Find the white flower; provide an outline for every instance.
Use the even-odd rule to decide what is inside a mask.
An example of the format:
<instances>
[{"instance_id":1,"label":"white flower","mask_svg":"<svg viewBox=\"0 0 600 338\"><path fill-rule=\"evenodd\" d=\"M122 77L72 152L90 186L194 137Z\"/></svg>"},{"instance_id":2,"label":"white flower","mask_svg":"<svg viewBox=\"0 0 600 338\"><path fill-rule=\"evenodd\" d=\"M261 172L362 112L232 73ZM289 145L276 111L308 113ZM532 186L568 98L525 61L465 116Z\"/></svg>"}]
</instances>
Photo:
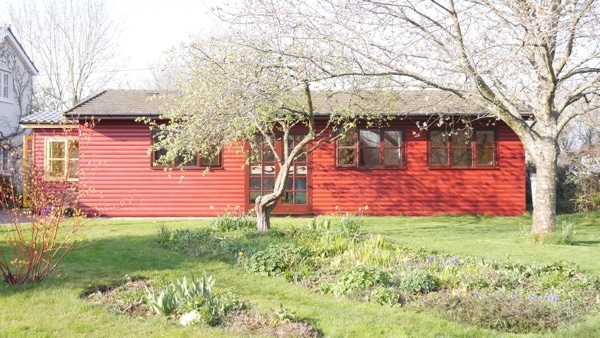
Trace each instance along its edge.
<instances>
[{"instance_id":1,"label":"white flower","mask_svg":"<svg viewBox=\"0 0 600 338\"><path fill-rule=\"evenodd\" d=\"M189 312L185 314L184 314L180 317L180 321L179 321L182 326L186 326L193 323L199 319L200 319L200 314L195 310L193 310Z\"/></svg>"}]
</instances>

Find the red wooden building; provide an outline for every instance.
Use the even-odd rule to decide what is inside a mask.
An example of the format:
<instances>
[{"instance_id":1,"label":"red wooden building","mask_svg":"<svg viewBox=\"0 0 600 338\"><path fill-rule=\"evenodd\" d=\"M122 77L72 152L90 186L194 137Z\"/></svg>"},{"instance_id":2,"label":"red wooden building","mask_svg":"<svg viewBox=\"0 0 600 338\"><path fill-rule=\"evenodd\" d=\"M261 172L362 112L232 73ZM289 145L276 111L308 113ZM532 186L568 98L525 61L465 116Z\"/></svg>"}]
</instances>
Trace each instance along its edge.
<instances>
[{"instance_id":1,"label":"red wooden building","mask_svg":"<svg viewBox=\"0 0 600 338\"><path fill-rule=\"evenodd\" d=\"M440 106L420 97L406 103L414 109L410 116L392 121L384 128L358 128L344 141L323 145L305 159L296 162L288 180L288 190L275 209L274 214L326 214L338 211L356 212L360 208L368 206L367 214L378 215L486 214L493 215L519 215L525 213L525 154L521 141L504 122L485 119L473 122L473 129L451 132L431 126L424 130L417 127L427 121L433 112L449 112L455 115L461 107ZM132 90L106 90L86 100L59 116L35 115L23 120L21 124L34 130L27 143L36 165L44 168L50 180L69 179L78 185L80 207L93 213L109 216L216 216L227 210L250 211L256 195L271 188L277 169L276 163L265 152L260 160L248 165L238 146L226 146L217 160L213 160L208 171L203 160L199 159L183 171L176 169L169 171L154 164L154 154L148 151L152 141L150 127L135 120L139 117L158 118L163 100L153 100L157 92Z\"/></svg>"}]
</instances>

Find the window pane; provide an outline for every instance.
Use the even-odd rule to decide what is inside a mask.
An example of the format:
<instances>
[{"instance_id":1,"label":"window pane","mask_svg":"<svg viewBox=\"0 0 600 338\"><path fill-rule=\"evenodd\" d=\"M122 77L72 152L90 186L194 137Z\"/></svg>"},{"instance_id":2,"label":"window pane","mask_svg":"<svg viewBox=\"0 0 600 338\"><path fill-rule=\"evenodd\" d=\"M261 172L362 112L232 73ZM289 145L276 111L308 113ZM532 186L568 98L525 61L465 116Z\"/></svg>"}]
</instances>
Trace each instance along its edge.
<instances>
[{"instance_id":1,"label":"window pane","mask_svg":"<svg viewBox=\"0 0 600 338\"><path fill-rule=\"evenodd\" d=\"M274 178L264 178L263 183L263 190L273 190L274 186Z\"/></svg>"},{"instance_id":2,"label":"window pane","mask_svg":"<svg viewBox=\"0 0 600 338\"><path fill-rule=\"evenodd\" d=\"M494 153L493 148L478 148L476 152L477 154L477 164L484 165L493 165L494 163Z\"/></svg>"},{"instance_id":3,"label":"window pane","mask_svg":"<svg viewBox=\"0 0 600 338\"><path fill-rule=\"evenodd\" d=\"M379 147L380 141L380 135L378 130L374 131L375 130L360 130L360 147Z\"/></svg>"},{"instance_id":4,"label":"window pane","mask_svg":"<svg viewBox=\"0 0 600 338\"><path fill-rule=\"evenodd\" d=\"M338 165L353 165L355 162L355 150L353 149L338 149Z\"/></svg>"},{"instance_id":5,"label":"window pane","mask_svg":"<svg viewBox=\"0 0 600 338\"><path fill-rule=\"evenodd\" d=\"M478 148L481 147L493 147L494 145L494 132L492 131L477 131L476 134L476 145Z\"/></svg>"},{"instance_id":6,"label":"window pane","mask_svg":"<svg viewBox=\"0 0 600 338\"><path fill-rule=\"evenodd\" d=\"M250 192L250 202L251 204L255 204L255 202L256 198L260 196L262 194L259 192Z\"/></svg>"},{"instance_id":7,"label":"window pane","mask_svg":"<svg viewBox=\"0 0 600 338\"><path fill-rule=\"evenodd\" d=\"M439 131L431 131L430 135L431 139L431 145L434 147L447 147L448 140L446 135L445 132Z\"/></svg>"},{"instance_id":8,"label":"window pane","mask_svg":"<svg viewBox=\"0 0 600 338\"><path fill-rule=\"evenodd\" d=\"M432 165L447 165L448 163L448 153L447 149L433 149L431 152L431 158L430 160Z\"/></svg>"},{"instance_id":9,"label":"window pane","mask_svg":"<svg viewBox=\"0 0 600 338\"><path fill-rule=\"evenodd\" d=\"M306 162L306 153L302 153L297 156L297 158L293 161L296 163Z\"/></svg>"},{"instance_id":10,"label":"window pane","mask_svg":"<svg viewBox=\"0 0 600 338\"><path fill-rule=\"evenodd\" d=\"M350 131L346 131L343 136L339 139L338 140L338 146L354 146L355 141L355 137L356 131L352 130L348 130Z\"/></svg>"},{"instance_id":11,"label":"window pane","mask_svg":"<svg viewBox=\"0 0 600 338\"><path fill-rule=\"evenodd\" d=\"M210 157L202 157L200 160L200 165L203 166L218 166L220 165L219 156L220 158L219 154L215 154L217 155L213 155Z\"/></svg>"},{"instance_id":12,"label":"window pane","mask_svg":"<svg viewBox=\"0 0 600 338\"><path fill-rule=\"evenodd\" d=\"M63 159L65 155L65 143L62 141L51 141L50 146L50 153L49 155L51 159L56 159L60 158Z\"/></svg>"},{"instance_id":13,"label":"window pane","mask_svg":"<svg viewBox=\"0 0 600 338\"><path fill-rule=\"evenodd\" d=\"M292 190L294 185L293 184L293 178L287 178L286 183L286 187L284 187L288 190Z\"/></svg>"},{"instance_id":14,"label":"window pane","mask_svg":"<svg viewBox=\"0 0 600 338\"><path fill-rule=\"evenodd\" d=\"M78 141L76 140L70 140L69 143L69 158L72 159L78 159Z\"/></svg>"},{"instance_id":15,"label":"window pane","mask_svg":"<svg viewBox=\"0 0 600 338\"><path fill-rule=\"evenodd\" d=\"M453 146L470 146L471 138L471 131L469 130L458 130L460 131L455 131L452 135L452 142Z\"/></svg>"},{"instance_id":16,"label":"window pane","mask_svg":"<svg viewBox=\"0 0 600 338\"><path fill-rule=\"evenodd\" d=\"M154 151L153 160L153 164L154 166L156 161L157 162L160 158L166 154L166 150L165 149L162 149Z\"/></svg>"},{"instance_id":17,"label":"window pane","mask_svg":"<svg viewBox=\"0 0 600 338\"><path fill-rule=\"evenodd\" d=\"M402 143L402 132L400 131L384 131L384 146L387 147L400 147Z\"/></svg>"},{"instance_id":18,"label":"window pane","mask_svg":"<svg viewBox=\"0 0 600 338\"><path fill-rule=\"evenodd\" d=\"M266 149L265 147L263 155L263 161L266 162L274 162L275 158L274 154L270 149Z\"/></svg>"},{"instance_id":19,"label":"window pane","mask_svg":"<svg viewBox=\"0 0 600 338\"><path fill-rule=\"evenodd\" d=\"M259 178L250 178L250 183L249 181L250 189L251 190L261 190L261 179Z\"/></svg>"},{"instance_id":20,"label":"window pane","mask_svg":"<svg viewBox=\"0 0 600 338\"><path fill-rule=\"evenodd\" d=\"M381 165L380 152L379 148L374 149L368 148L366 149L362 149L362 155L360 161L360 165L363 166L377 166Z\"/></svg>"},{"instance_id":21,"label":"window pane","mask_svg":"<svg viewBox=\"0 0 600 338\"><path fill-rule=\"evenodd\" d=\"M68 177L69 179L73 179L78 178L78 160L71 160L69 163L69 172Z\"/></svg>"},{"instance_id":22,"label":"window pane","mask_svg":"<svg viewBox=\"0 0 600 338\"><path fill-rule=\"evenodd\" d=\"M470 149L453 149L452 154L452 165L455 166L471 166L472 162L472 154Z\"/></svg>"},{"instance_id":23,"label":"window pane","mask_svg":"<svg viewBox=\"0 0 600 338\"><path fill-rule=\"evenodd\" d=\"M178 156L175 162L177 166L197 166L198 160L198 159L197 155L189 156L191 155L182 155Z\"/></svg>"},{"instance_id":24,"label":"window pane","mask_svg":"<svg viewBox=\"0 0 600 338\"><path fill-rule=\"evenodd\" d=\"M384 165L398 165L402 164L401 151L401 149L385 149L384 152Z\"/></svg>"},{"instance_id":25,"label":"window pane","mask_svg":"<svg viewBox=\"0 0 600 338\"><path fill-rule=\"evenodd\" d=\"M307 203L306 194L305 192L297 192L295 195L295 204L305 204Z\"/></svg>"},{"instance_id":26,"label":"window pane","mask_svg":"<svg viewBox=\"0 0 600 338\"><path fill-rule=\"evenodd\" d=\"M49 160L49 163L48 161L49 166L48 170L51 175L55 177L63 177L65 173L64 166L64 161L62 160Z\"/></svg>"},{"instance_id":27,"label":"window pane","mask_svg":"<svg viewBox=\"0 0 600 338\"><path fill-rule=\"evenodd\" d=\"M284 192L284 193L281 198L282 204L292 204L293 202L293 196L294 196L293 192Z\"/></svg>"},{"instance_id":28,"label":"window pane","mask_svg":"<svg viewBox=\"0 0 600 338\"><path fill-rule=\"evenodd\" d=\"M306 190L306 178L296 178L295 189L298 190Z\"/></svg>"}]
</instances>

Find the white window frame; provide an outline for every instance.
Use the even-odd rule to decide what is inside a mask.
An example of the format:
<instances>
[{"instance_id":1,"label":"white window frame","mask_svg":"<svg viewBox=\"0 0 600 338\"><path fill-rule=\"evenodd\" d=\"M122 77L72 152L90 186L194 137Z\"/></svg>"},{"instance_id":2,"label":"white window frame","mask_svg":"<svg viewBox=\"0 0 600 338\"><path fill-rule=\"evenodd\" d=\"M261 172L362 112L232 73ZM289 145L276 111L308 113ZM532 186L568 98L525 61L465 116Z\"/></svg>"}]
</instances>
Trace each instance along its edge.
<instances>
[{"instance_id":1,"label":"white window frame","mask_svg":"<svg viewBox=\"0 0 600 338\"><path fill-rule=\"evenodd\" d=\"M10 100L10 72L8 72L4 70L0 70L0 99L5 100Z\"/></svg>"},{"instance_id":2,"label":"white window frame","mask_svg":"<svg viewBox=\"0 0 600 338\"><path fill-rule=\"evenodd\" d=\"M44 166L47 180L56 181L68 179L66 181L78 181L78 172L79 150L78 139L74 137L62 137L60 138L46 138L45 142L44 157ZM64 149L62 157L51 158L50 156L53 143L64 143ZM51 167L53 162L57 162L58 161L62 161L62 172L60 176L54 175ZM74 157L69 157L70 153L69 148L72 142L77 142L77 151ZM78 166L71 176L69 176L69 170L74 165Z\"/></svg>"}]
</instances>

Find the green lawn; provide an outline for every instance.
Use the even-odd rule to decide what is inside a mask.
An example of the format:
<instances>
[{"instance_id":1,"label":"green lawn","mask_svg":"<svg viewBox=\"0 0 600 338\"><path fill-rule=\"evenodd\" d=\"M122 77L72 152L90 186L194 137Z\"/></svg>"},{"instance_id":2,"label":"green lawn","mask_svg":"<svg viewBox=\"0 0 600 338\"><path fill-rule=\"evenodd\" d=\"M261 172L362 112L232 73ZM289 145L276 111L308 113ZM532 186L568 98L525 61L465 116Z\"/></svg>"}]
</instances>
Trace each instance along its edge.
<instances>
[{"instance_id":1,"label":"green lawn","mask_svg":"<svg viewBox=\"0 0 600 338\"><path fill-rule=\"evenodd\" d=\"M238 337L239 335L213 328L195 326L184 328L157 317L138 319L112 313L105 308L81 299L80 295L91 286L114 283L128 276L139 276L172 280L193 274L200 275L205 271L217 280L216 287L222 291L232 291L261 310L267 312L272 308L281 304L294 311L298 317L314 325L327 337L451 337L512 336L449 322L424 311L418 312L366 303L361 303L312 292L306 288L277 279L250 275L221 261L204 258L197 259L161 248L155 242L159 226L164 224L170 229L204 226L209 221L100 220L85 235L90 242L84 247L70 253L58 270L51 278L36 285L16 286L0 285L0 337L68 337L75 336L98 337ZM571 223L576 226L575 245L533 245L525 240L525 231L531 220L527 217L504 218L488 217L438 217L424 218L402 217L366 218L362 232L375 232L412 246L422 246L445 253L485 258L506 259L526 263L549 263L562 260L575 262L583 271L600 274L600 213L561 216L558 224ZM588 337L600 336L600 316L595 315L584 322L546 335L554 337ZM275 218L273 228L304 227L310 220L305 218Z\"/></svg>"}]
</instances>

